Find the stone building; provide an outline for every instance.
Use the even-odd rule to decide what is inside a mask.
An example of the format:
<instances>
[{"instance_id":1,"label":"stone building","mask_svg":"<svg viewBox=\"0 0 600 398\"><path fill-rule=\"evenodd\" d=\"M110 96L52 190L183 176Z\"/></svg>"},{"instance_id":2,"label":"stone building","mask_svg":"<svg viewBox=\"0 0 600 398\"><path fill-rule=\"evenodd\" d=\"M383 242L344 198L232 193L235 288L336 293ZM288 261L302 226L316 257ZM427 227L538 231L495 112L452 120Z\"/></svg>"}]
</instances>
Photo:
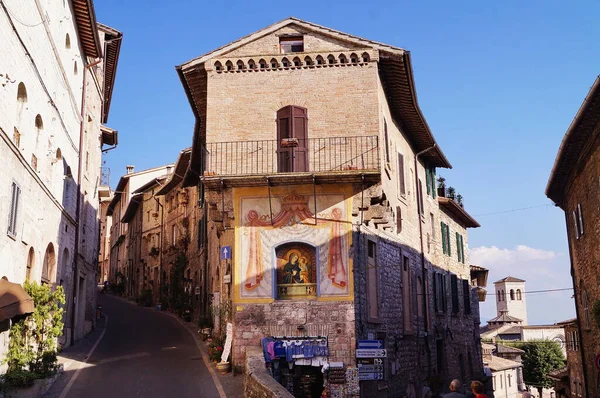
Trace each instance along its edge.
<instances>
[{"instance_id":1,"label":"stone building","mask_svg":"<svg viewBox=\"0 0 600 398\"><path fill-rule=\"evenodd\" d=\"M507 346L482 343L483 364L490 370L491 376L487 384L488 392L488 396L492 397L513 398L521 398L524 390L522 365L520 356L524 351Z\"/></svg>"},{"instance_id":2,"label":"stone building","mask_svg":"<svg viewBox=\"0 0 600 398\"><path fill-rule=\"evenodd\" d=\"M233 366L241 366L247 346L259 346L266 338L277 344L328 344L327 363L364 369L369 360L357 361L358 340L381 340L388 354L370 373L360 372L362 394L396 397L419 390L427 379L435 390L446 387L452 378L473 379L481 376L482 366L479 339L479 314L469 268L467 228L480 226L449 193L437 189L435 169L452 167L437 145L418 106L409 53L403 49L367 40L291 17L176 67L197 120L189 169L182 184L206 190L209 282L213 291L213 307L233 325ZM274 376L296 395L315 394L324 381L319 367L306 366L306 357L295 363L294 371L274 370ZM353 388L352 377L342 386L338 375L327 382L329 391Z\"/></svg>"},{"instance_id":3,"label":"stone building","mask_svg":"<svg viewBox=\"0 0 600 398\"><path fill-rule=\"evenodd\" d=\"M195 187L183 187L183 178L188 170L191 154L191 147L181 152L175 164L174 171L155 195L164 199L165 209L162 259L162 296L160 300L163 305L174 309L182 314L184 310L189 310L196 319L205 313L208 305L208 287L205 283L207 277L205 256L206 246L206 226L204 222L204 209L201 192Z\"/></svg>"},{"instance_id":4,"label":"stone building","mask_svg":"<svg viewBox=\"0 0 600 398\"><path fill-rule=\"evenodd\" d=\"M598 192L600 188L600 113L598 109L600 102L600 76L594 83L562 140L546 189L546 195L559 207L564 211L568 239L576 309L583 373L583 397L600 397L600 372L594 364L600 343L600 319L594 316L592 310L600 307L600 262L598 261L600 253L600 196Z\"/></svg>"},{"instance_id":5,"label":"stone building","mask_svg":"<svg viewBox=\"0 0 600 398\"><path fill-rule=\"evenodd\" d=\"M99 218L98 184L103 144L115 146L117 132L103 126L108 118L122 36L120 32L96 22L92 1L80 0L52 4L29 0L5 0L0 5L0 84L0 157L3 161L3 171L0 176L0 216L5 233L0 238L0 259L3 265L2 274L14 282L21 283L26 280L63 286L67 297L64 333L60 340L61 345L68 345L91 330L95 321ZM1 333L0 338L0 358L7 347L9 333Z\"/></svg>"},{"instance_id":6,"label":"stone building","mask_svg":"<svg viewBox=\"0 0 600 398\"><path fill-rule=\"evenodd\" d=\"M173 165L167 165L136 172L134 172L134 166L127 166L127 173L121 177L114 192L106 212L106 218L111 217L110 226L110 246L108 280L113 286L113 288L122 289L124 293L133 297L135 292L134 285L135 268L129 254L128 249L130 245L128 241L128 224L121 221L133 196L135 191L149 182L168 173Z\"/></svg>"},{"instance_id":7,"label":"stone building","mask_svg":"<svg viewBox=\"0 0 600 398\"><path fill-rule=\"evenodd\" d=\"M566 351L567 365L550 373L549 376L555 381L555 385L554 389L556 393L556 398L569 398L573 396L585 396L583 384L583 370L580 346L579 334L577 323L577 319L571 319L557 324L564 327L566 339Z\"/></svg>"}]
</instances>

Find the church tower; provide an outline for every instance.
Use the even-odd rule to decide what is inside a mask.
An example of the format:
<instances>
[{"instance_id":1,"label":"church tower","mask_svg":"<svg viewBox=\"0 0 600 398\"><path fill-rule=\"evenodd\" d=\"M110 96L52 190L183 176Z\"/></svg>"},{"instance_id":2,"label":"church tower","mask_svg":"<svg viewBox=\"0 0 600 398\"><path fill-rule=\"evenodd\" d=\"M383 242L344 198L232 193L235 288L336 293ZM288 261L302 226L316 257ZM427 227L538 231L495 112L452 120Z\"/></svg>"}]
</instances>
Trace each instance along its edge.
<instances>
[{"instance_id":1,"label":"church tower","mask_svg":"<svg viewBox=\"0 0 600 398\"><path fill-rule=\"evenodd\" d=\"M520 319L522 321L521 325L527 325L527 310L525 296L525 280L524 280L509 276L498 281L494 282L496 293L496 299L497 315L498 317L504 314L508 315L511 317Z\"/></svg>"}]
</instances>

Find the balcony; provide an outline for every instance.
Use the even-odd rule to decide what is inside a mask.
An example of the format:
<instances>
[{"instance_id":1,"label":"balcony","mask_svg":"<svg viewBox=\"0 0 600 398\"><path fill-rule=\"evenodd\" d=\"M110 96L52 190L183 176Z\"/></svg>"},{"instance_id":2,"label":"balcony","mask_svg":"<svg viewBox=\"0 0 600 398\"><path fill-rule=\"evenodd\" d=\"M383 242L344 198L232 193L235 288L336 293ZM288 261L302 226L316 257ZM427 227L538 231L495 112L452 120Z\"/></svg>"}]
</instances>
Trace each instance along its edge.
<instances>
[{"instance_id":1,"label":"balcony","mask_svg":"<svg viewBox=\"0 0 600 398\"><path fill-rule=\"evenodd\" d=\"M203 149L205 170L202 180L209 187L218 188L222 182L229 186L279 185L313 183L355 183L366 182L371 183L379 181L380 175L378 136L354 136L352 137L335 137L300 139L294 138L285 138L280 141L272 140L223 142L208 143Z\"/></svg>"}]
</instances>

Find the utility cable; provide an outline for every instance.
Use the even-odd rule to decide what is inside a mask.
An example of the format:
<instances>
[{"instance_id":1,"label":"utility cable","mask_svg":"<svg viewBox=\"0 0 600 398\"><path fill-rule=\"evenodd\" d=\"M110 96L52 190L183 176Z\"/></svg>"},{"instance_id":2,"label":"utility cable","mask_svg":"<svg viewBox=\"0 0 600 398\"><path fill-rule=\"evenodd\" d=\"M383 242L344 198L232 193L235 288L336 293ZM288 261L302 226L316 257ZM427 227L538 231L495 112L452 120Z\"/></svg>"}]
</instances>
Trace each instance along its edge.
<instances>
[{"instance_id":1,"label":"utility cable","mask_svg":"<svg viewBox=\"0 0 600 398\"><path fill-rule=\"evenodd\" d=\"M0 0L0 3L2 3L6 9L9 14L18 22L22 25L28 27L35 27L40 25L44 23L45 21L42 17L42 19L39 23L33 24L29 24L24 22L18 17L15 14L4 2L3 0Z\"/></svg>"}]
</instances>

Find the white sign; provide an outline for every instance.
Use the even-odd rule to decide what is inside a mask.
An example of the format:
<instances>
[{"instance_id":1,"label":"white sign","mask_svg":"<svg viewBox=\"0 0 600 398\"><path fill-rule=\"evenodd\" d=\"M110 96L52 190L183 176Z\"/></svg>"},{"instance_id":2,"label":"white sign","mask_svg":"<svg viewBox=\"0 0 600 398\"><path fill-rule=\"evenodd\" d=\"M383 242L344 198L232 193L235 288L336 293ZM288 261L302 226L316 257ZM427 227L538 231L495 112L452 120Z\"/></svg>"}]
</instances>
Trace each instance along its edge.
<instances>
[{"instance_id":1,"label":"white sign","mask_svg":"<svg viewBox=\"0 0 600 398\"><path fill-rule=\"evenodd\" d=\"M383 358L387 357L387 350L385 349L357 349L356 352L356 357L359 358Z\"/></svg>"},{"instance_id":2,"label":"white sign","mask_svg":"<svg viewBox=\"0 0 600 398\"><path fill-rule=\"evenodd\" d=\"M226 340L224 346L224 348L221 359L221 362L227 362L231 349L232 343L233 331L233 327L232 323L227 323L226 332Z\"/></svg>"},{"instance_id":3,"label":"white sign","mask_svg":"<svg viewBox=\"0 0 600 398\"><path fill-rule=\"evenodd\" d=\"M359 379L360 381L369 380L383 380L383 373L381 372L374 372L370 373L359 373Z\"/></svg>"},{"instance_id":4,"label":"white sign","mask_svg":"<svg viewBox=\"0 0 600 398\"><path fill-rule=\"evenodd\" d=\"M231 275L229 274L225 274L227 275L223 275L223 283L227 284L231 283Z\"/></svg>"}]
</instances>

